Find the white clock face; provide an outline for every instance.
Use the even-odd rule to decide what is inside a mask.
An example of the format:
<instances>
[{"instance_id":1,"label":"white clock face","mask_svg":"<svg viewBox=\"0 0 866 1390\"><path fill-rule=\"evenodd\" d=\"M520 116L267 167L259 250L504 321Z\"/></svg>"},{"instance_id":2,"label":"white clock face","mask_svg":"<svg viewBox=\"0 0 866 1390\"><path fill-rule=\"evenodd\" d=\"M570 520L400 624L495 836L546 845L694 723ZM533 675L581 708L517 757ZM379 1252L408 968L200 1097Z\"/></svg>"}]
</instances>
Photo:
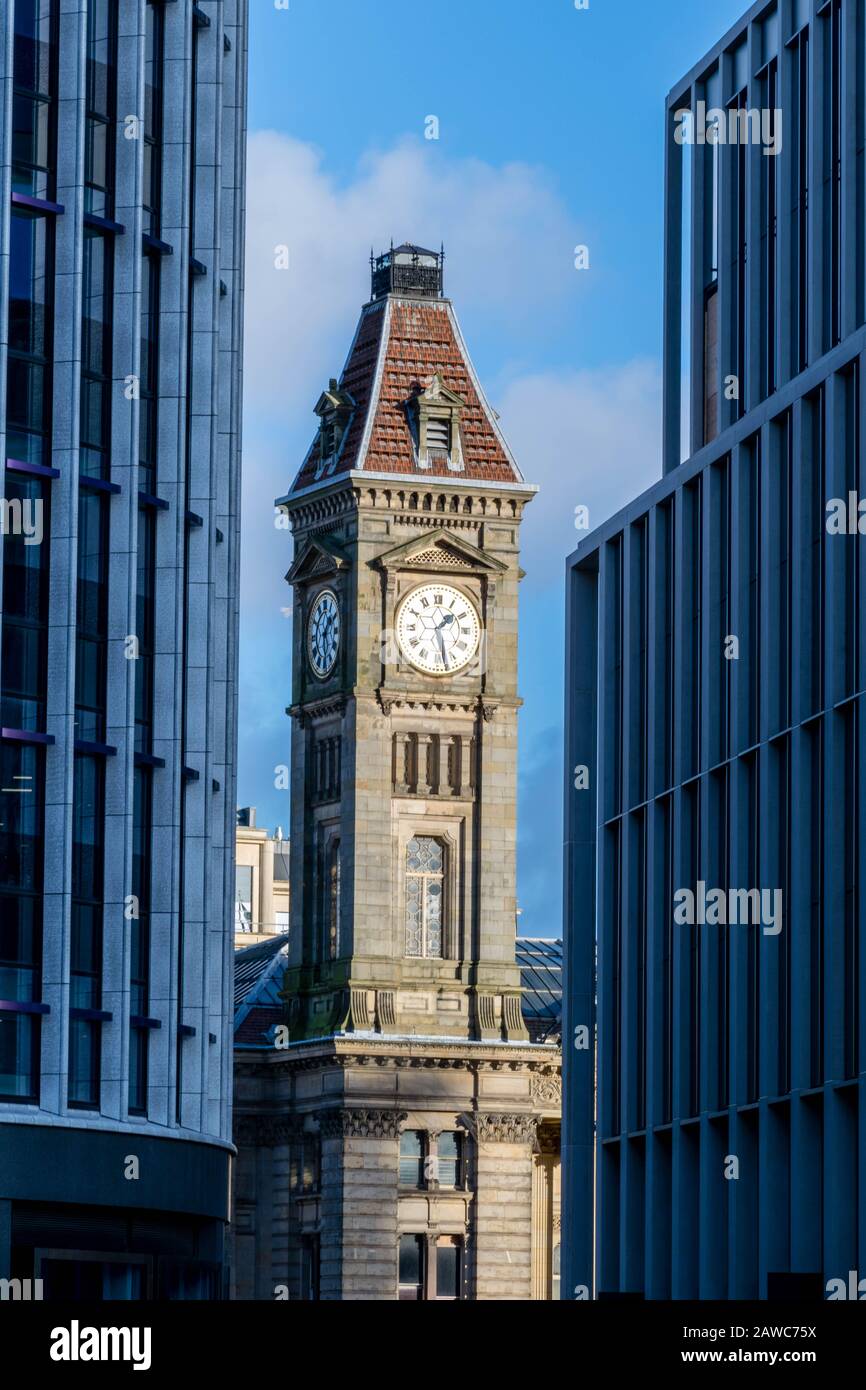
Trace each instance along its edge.
<instances>
[{"instance_id":1,"label":"white clock face","mask_svg":"<svg viewBox=\"0 0 866 1390\"><path fill-rule=\"evenodd\" d=\"M446 584L429 583L412 590L403 601L398 611L396 627L398 645L405 658L418 669L428 674L441 675L459 671L472 661L479 647L481 632L480 619L474 606L460 591Z\"/></svg>"},{"instance_id":2,"label":"white clock face","mask_svg":"<svg viewBox=\"0 0 866 1390\"><path fill-rule=\"evenodd\" d=\"M324 590L317 598L311 611L308 623L308 654L311 667L318 677L323 678L330 674L335 665L339 649L340 635L340 615L336 597L332 591Z\"/></svg>"}]
</instances>

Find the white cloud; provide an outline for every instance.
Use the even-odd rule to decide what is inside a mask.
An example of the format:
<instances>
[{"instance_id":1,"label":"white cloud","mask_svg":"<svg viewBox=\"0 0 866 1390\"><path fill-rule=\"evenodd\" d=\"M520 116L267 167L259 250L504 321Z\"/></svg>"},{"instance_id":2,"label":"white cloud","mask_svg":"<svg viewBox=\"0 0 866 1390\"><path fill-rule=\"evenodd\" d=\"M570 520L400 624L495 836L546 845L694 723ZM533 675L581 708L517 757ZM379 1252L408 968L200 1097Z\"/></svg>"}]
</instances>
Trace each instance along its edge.
<instances>
[{"instance_id":1,"label":"white cloud","mask_svg":"<svg viewBox=\"0 0 866 1390\"><path fill-rule=\"evenodd\" d=\"M321 385L343 365L360 306L369 295L368 249L385 250L391 239L446 246L446 289L467 314L483 315L486 325L542 335L552 315L567 312L569 297L579 292L581 277L574 272L571 250L579 236L548 175L542 169L515 162L498 168L477 159L448 160L436 149L409 138L387 151L366 155L352 181L342 187L324 169L321 154L311 146L272 131L252 134L248 151L246 293L246 397L248 408L273 411L284 420L300 410L307 425ZM276 247L288 248L289 269L275 268Z\"/></svg>"},{"instance_id":2,"label":"white cloud","mask_svg":"<svg viewBox=\"0 0 866 1390\"><path fill-rule=\"evenodd\" d=\"M587 533L574 530L574 507L587 506L592 529L661 477L661 375L656 362L640 360L605 368L559 373L538 373L513 380L497 402L503 428L528 482L539 484L540 492L527 510L522 531L522 561L531 585L563 582L565 558Z\"/></svg>"}]
</instances>

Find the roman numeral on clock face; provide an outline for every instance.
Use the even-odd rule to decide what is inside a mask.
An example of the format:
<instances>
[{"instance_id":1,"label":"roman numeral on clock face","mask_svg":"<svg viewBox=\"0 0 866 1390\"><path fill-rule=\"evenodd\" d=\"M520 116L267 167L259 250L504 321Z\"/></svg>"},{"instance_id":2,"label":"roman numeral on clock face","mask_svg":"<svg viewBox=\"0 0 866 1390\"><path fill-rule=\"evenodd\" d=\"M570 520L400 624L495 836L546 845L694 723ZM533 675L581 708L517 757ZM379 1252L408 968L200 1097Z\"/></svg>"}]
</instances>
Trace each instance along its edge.
<instances>
[{"instance_id":1,"label":"roman numeral on clock face","mask_svg":"<svg viewBox=\"0 0 866 1390\"><path fill-rule=\"evenodd\" d=\"M442 583L420 585L402 600L396 620L398 646L404 657L420 672L436 676L457 675L468 665L478 648L481 636L481 623L474 606L457 588Z\"/></svg>"}]
</instances>

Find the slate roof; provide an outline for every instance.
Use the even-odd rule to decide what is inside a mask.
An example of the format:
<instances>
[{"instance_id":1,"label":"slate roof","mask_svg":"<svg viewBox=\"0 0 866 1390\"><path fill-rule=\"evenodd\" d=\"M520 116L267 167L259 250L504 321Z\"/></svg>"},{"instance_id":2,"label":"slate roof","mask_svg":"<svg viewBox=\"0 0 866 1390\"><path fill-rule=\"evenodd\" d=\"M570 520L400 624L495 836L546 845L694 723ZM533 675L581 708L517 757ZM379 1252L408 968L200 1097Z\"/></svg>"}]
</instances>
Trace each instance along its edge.
<instances>
[{"instance_id":1,"label":"slate roof","mask_svg":"<svg viewBox=\"0 0 866 1390\"><path fill-rule=\"evenodd\" d=\"M234 1040L236 1045L266 1047L270 1045L269 1035L272 1028L284 1020L284 1006L279 996L287 960L288 933L280 933L265 942L236 950L234 957Z\"/></svg>"},{"instance_id":2,"label":"slate roof","mask_svg":"<svg viewBox=\"0 0 866 1390\"><path fill-rule=\"evenodd\" d=\"M553 1042L561 1039L563 944L561 939L517 937L516 956L524 989L521 1007L532 1042Z\"/></svg>"},{"instance_id":3,"label":"slate roof","mask_svg":"<svg viewBox=\"0 0 866 1390\"><path fill-rule=\"evenodd\" d=\"M290 491L289 497L319 481L324 484L353 470L414 478L447 477L455 481L520 484L524 479L505 441L472 366L450 301L391 294L364 306L354 340L338 386L355 400L355 409L333 468L321 472L317 434ZM453 473L444 461L425 468L416 463L407 403L416 391L428 387L438 372L445 387L464 400L460 424L464 469Z\"/></svg>"}]
</instances>

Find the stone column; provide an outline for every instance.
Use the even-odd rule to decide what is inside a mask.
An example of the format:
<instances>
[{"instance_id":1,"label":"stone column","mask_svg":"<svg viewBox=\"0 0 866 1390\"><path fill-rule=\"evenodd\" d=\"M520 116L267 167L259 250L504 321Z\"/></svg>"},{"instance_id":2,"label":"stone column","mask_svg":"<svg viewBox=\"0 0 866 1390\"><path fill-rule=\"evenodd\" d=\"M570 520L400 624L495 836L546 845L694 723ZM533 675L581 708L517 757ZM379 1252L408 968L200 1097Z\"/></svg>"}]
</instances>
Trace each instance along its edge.
<instances>
[{"instance_id":1,"label":"stone column","mask_svg":"<svg viewBox=\"0 0 866 1390\"><path fill-rule=\"evenodd\" d=\"M408 1113L387 1110L337 1109L320 1112L322 1159L321 1299L333 1301L397 1300L398 1139L400 1127Z\"/></svg>"},{"instance_id":2,"label":"stone column","mask_svg":"<svg viewBox=\"0 0 866 1390\"><path fill-rule=\"evenodd\" d=\"M476 1192L474 1208L474 1289L471 1294L477 1300L529 1301L532 1296L532 1210L533 1148L537 1120L534 1116L521 1113L478 1114L475 1125L476 1153Z\"/></svg>"},{"instance_id":3,"label":"stone column","mask_svg":"<svg viewBox=\"0 0 866 1390\"><path fill-rule=\"evenodd\" d=\"M418 734L417 739L417 794L422 795L430 795L433 789L428 761L428 751L431 747L433 740L430 734Z\"/></svg>"}]
</instances>

